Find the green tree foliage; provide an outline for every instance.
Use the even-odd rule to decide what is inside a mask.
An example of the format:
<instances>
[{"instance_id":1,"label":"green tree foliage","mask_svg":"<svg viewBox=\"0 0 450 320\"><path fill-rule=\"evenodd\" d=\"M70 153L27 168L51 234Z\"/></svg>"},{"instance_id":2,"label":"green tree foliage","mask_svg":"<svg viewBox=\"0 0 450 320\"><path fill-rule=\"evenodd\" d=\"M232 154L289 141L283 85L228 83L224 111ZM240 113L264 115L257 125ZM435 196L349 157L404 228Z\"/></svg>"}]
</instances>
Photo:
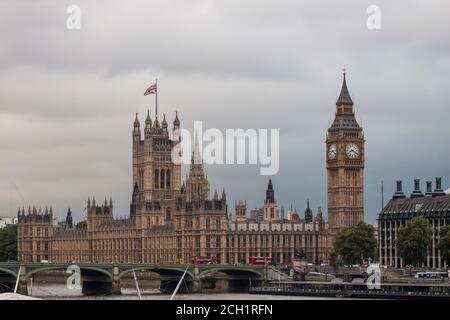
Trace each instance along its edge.
<instances>
[{"instance_id":1,"label":"green tree foliage","mask_svg":"<svg viewBox=\"0 0 450 320\"><path fill-rule=\"evenodd\" d=\"M332 264L336 265L338 260L345 264L354 264L362 262L370 257L373 259L377 245L375 237L375 232L373 226L360 221L360 223L352 227L344 229L337 234L332 253Z\"/></svg>"},{"instance_id":2,"label":"green tree foliage","mask_svg":"<svg viewBox=\"0 0 450 320\"><path fill-rule=\"evenodd\" d=\"M339 267L339 259L338 255L334 249L333 249L330 254L330 265L336 269Z\"/></svg>"},{"instance_id":3,"label":"green tree foliage","mask_svg":"<svg viewBox=\"0 0 450 320\"><path fill-rule=\"evenodd\" d=\"M17 226L7 226L0 230L0 261L4 261L3 262L11 260L17 260Z\"/></svg>"},{"instance_id":4,"label":"green tree foliage","mask_svg":"<svg viewBox=\"0 0 450 320\"><path fill-rule=\"evenodd\" d=\"M403 258L405 264L408 265L418 266L424 261L427 255L428 248L431 243L432 230L427 219L422 216L418 216L407 222L406 225L399 228L396 244L399 255Z\"/></svg>"},{"instance_id":5,"label":"green tree foliage","mask_svg":"<svg viewBox=\"0 0 450 320\"><path fill-rule=\"evenodd\" d=\"M438 249L440 250L441 256L446 262L448 266L449 264L450 266L450 226L446 226L440 229L440 238L438 244Z\"/></svg>"}]
</instances>

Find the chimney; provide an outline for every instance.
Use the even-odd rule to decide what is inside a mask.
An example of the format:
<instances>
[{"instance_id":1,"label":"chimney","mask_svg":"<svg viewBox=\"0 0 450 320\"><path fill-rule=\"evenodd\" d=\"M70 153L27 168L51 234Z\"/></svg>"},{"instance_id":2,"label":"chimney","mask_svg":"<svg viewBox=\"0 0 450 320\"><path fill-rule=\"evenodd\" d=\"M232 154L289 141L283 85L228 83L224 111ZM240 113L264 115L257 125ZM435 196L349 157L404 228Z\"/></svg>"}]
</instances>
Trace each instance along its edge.
<instances>
[{"instance_id":1,"label":"chimney","mask_svg":"<svg viewBox=\"0 0 450 320\"><path fill-rule=\"evenodd\" d=\"M422 197L423 195L421 191L420 190L420 179L414 179L414 191L412 193L410 197L413 198Z\"/></svg>"},{"instance_id":2,"label":"chimney","mask_svg":"<svg viewBox=\"0 0 450 320\"><path fill-rule=\"evenodd\" d=\"M434 191L433 196L438 196L445 195L445 193L442 188L441 181L442 183L442 178L440 177L436 177L436 187Z\"/></svg>"},{"instance_id":3,"label":"chimney","mask_svg":"<svg viewBox=\"0 0 450 320\"><path fill-rule=\"evenodd\" d=\"M426 181L426 191L425 195L427 196L431 196L433 194L432 189L432 181Z\"/></svg>"},{"instance_id":4,"label":"chimney","mask_svg":"<svg viewBox=\"0 0 450 320\"><path fill-rule=\"evenodd\" d=\"M401 180L397 180L396 183L397 188L396 191L393 196L393 200L401 198L405 198L406 197L402 190L402 182Z\"/></svg>"}]
</instances>

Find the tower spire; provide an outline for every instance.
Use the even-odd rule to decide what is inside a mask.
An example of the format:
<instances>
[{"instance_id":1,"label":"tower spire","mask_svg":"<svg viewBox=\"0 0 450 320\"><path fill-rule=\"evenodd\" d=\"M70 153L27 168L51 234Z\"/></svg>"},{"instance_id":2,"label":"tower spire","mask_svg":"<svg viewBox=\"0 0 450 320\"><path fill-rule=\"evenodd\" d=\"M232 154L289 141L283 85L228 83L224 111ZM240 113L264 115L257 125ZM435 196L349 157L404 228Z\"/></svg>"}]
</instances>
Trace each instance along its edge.
<instances>
[{"instance_id":1,"label":"tower spire","mask_svg":"<svg viewBox=\"0 0 450 320\"><path fill-rule=\"evenodd\" d=\"M336 103L336 105L353 105L353 102L351 98L347 87L346 80L346 70L344 65L343 74L343 81L341 91L338 99Z\"/></svg>"},{"instance_id":2,"label":"tower spire","mask_svg":"<svg viewBox=\"0 0 450 320\"><path fill-rule=\"evenodd\" d=\"M180 126L180 121L178 117L178 111L176 111L176 113L175 118L173 122L173 126L174 130L179 128Z\"/></svg>"},{"instance_id":3,"label":"tower spire","mask_svg":"<svg viewBox=\"0 0 450 320\"><path fill-rule=\"evenodd\" d=\"M135 113L135 117L134 126L135 128L140 126L140 123L138 119L138 112Z\"/></svg>"},{"instance_id":4,"label":"tower spire","mask_svg":"<svg viewBox=\"0 0 450 320\"><path fill-rule=\"evenodd\" d=\"M191 161L191 165L203 165L202 158L200 151L198 140L198 136L196 132L195 134L194 139L194 149L192 153Z\"/></svg>"},{"instance_id":5,"label":"tower spire","mask_svg":"<svg viewBox=\"0 0 450 320\"><path fill-rule=\"evenodd\" d=\"M312 210L310 208L309 199L307 199L307 208L305 210L305 222L308 223L312 222L313 221L313 217Z\"/></svg>"}]
</instances>

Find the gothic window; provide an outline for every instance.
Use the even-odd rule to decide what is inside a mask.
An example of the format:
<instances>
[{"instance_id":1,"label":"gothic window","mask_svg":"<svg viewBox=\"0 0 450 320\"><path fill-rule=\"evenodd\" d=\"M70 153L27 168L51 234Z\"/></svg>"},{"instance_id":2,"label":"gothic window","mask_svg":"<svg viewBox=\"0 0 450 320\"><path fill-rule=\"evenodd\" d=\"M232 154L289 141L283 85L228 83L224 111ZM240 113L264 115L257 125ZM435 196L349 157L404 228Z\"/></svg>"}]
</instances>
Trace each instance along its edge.
<instances>
[{"instance_id":1,"label":"gothic window","mask_svg":"<svg viewBox=\"0 0 450 320\"><path fill-rule=\"evenodd\" d=\"M157 168L154 173L154 188L157 189L158 189L159 183L159 171Z\"/></svg>"},{"instance_id":2,"label":"gothic window","mask_svg":"<svg viewBox=\"0 0 450 320\"><path fill-rule=\"evenodd\" d=\"M220 218L216 218L216 229L219 230L220 230Z\"/></svg>"},{"instance_id":3,"label":"gothic window","mask_svg":"<svg viewBox=\"0 0 450 320\"><path fill-rule=\"evenodd\" d=\"M216 247L219 248L222 246L220 245L221 243L221 237L220 236L216 236Z\"/></svg>"},{"instance_id":4,"label":"gothic window","mask_svg":"<svg viewBox=\"0 0 450 320\"><path fill-rule=\"evenodd\" d=\"M167 207L166 210L166 219L171 219L171 211L170 207Z\"/></svg>"},{"instance_id":5,"label":"gothic window","mask_svg":"<svg viewBox=\"0 0 450 320\"><path fill-rule=\"evenodd\" d=\"M168 170L166 172L166 177L167 183L166 181L167 189L169 189L171 188L171 172L172 171Z\"/></svg>"},{"instance_id":6,"label":"gothic window","mask_svg":"<svg viewBox=\"0 0 450 320\"><path fill-rule=\"evenodd\" d=\"M161 176L160 187L162 189L164 189L165 185L165 173L164 169L162 169L160 175Z\"/></svg>"}]
</instances>

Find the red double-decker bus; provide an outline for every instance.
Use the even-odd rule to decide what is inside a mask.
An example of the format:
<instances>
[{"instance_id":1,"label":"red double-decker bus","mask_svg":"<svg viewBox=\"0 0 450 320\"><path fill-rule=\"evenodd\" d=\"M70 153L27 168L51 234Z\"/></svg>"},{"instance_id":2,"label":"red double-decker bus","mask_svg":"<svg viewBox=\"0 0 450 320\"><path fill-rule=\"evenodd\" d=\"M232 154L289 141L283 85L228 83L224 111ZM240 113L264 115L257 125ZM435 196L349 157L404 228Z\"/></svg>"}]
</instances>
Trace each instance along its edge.
<instances>
[{"instance_id":1,"label":"red double-decker bus","mask_svg":"<svg viewBox=\"0 0 450 320\"><path fill-rule=\"evenodd\" d=\"M249 257L249 264L252 265L264 265L272 263L272 258L268 257Z\"/></svg>"},{"instance_id":2,"label":"red double-decker bus","mask_svg":"<svg viewBox=\"0 0 450 320\"><path fill-rule=\"evenodd\" d=\"M214 255L210 256L192 256L191 259L191 263L194 264L217 264L217 257Z\"/></svg>"}]
</instances>

